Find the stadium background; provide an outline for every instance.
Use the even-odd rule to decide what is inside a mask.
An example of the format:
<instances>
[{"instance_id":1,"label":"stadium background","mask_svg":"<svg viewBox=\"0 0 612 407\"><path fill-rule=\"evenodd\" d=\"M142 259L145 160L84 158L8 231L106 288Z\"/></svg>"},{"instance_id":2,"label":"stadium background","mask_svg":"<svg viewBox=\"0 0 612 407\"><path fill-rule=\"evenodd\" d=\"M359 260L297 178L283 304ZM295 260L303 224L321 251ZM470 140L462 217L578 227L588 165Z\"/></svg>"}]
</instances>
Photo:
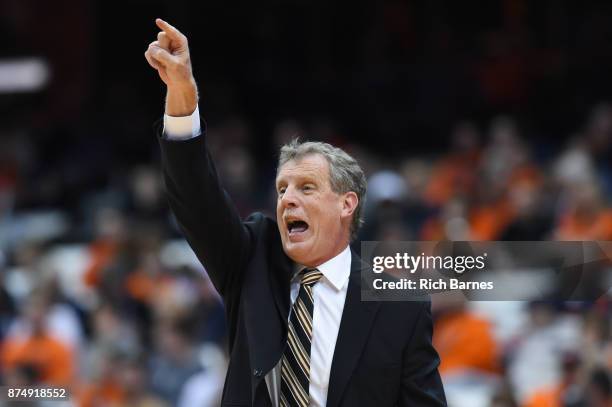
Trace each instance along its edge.
<instances>
[{"instance_id":1,"label":"stadium background","mask_svg":"<svg viewBox=\"0 0 612 407\"><path fill-rule=\"evenodd\" d=\"M176 228L163 197L158 152L151 124L162 115L164 89L142 55L155 34L154 17L163 17L187 34L201 94L201 111L208 122L210 144L226 186L242 214L273 208L275 159L278 146L296 134L341 145L357 157L369 176L367 219L362 239L612 240L612 5L605 1L365 1L294 0L250 2L133 0L115 1L71 0L3 0L0 4L0 376L3 385L45 383L72 387L74 406L216 406L225 368L223 306ZM435 343L442 357L441 369L450 406L609 406L612 359L610 298L588 303L503 302L435 304Z\"/></svg>"}]
</instances>

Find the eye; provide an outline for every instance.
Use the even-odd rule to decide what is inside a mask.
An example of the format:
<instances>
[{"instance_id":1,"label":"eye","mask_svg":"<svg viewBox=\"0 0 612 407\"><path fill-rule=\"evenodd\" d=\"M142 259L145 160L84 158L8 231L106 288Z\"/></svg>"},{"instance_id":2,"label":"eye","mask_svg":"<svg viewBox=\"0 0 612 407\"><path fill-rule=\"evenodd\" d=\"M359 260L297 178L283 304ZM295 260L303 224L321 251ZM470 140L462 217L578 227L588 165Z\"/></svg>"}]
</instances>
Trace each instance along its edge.
<instances>
[{"instance_id":1,"label":"eye","mask_svg":"<svg viewBox=\"0 0 612 407\"><path fill-rule=\"evenodd\" d=\"M309 184L305 184L302 188L303 191L311 191L315 189L314 186L315 185Z\"/></svg>"},{"instance_id":2,"label":"eye","mask_svg":"<svg viewBox=\"0 0 612 407\"><path fill-rule=\"evenodd\" d=\"M281 187L279 188L278 188L277 192L279 196L283 194L284 194L284 193L286 189L286 187Z\"/></svg>"}]
</instances>

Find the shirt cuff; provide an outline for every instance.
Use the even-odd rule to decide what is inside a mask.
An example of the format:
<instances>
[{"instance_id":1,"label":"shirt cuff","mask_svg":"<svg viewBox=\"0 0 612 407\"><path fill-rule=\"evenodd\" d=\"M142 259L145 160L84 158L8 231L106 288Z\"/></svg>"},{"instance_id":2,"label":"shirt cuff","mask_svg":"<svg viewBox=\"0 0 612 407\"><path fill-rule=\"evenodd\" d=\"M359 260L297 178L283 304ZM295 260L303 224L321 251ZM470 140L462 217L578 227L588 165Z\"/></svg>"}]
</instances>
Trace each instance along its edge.
<instances>
[{"instance_id":1,"label":"shirt cuff","mask_svg":"<svg viewBox=\"0 0 612 407\"><path fill-rule=\"evenodd\" d=\"M164 128L163 133L166 138L170 140L187 140L199 136L201 133L200 117L199 112L199 108L197 105L195 110L190 116L171 116L164 114L163 123L164 121Z\"/></svg>"}]
</instances>

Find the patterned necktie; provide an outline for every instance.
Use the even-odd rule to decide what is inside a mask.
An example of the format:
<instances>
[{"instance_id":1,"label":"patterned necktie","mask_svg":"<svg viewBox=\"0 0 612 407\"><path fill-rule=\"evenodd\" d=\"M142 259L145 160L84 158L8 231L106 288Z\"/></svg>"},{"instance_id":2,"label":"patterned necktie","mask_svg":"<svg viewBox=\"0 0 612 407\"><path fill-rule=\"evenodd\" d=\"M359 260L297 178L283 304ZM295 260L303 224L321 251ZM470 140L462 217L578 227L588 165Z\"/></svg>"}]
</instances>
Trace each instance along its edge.
<instances>
[{"instance_id":1,"label":"patterned necktie","mask_svg":"<svg viewBox=\"0 0 612 407\"><path fill-rule=\"evenodd\" d=\"M288 340L281 364L281 385L280 406L285 407L307 407L309 403L310 359L313 319L313 286L322 278L322 273L316 269L304 269L301 273L301 283L298 296L292 307L288 328Z\"/></svg>"}]
</instances>

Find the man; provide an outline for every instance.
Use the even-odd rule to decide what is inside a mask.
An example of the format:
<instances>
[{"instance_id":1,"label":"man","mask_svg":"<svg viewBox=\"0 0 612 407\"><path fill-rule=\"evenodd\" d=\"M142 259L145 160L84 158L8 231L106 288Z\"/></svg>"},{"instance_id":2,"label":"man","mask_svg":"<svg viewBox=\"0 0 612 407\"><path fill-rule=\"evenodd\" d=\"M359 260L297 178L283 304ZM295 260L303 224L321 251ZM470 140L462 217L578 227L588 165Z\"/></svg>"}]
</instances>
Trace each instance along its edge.
<instances>
[{"instance_id":1,"label":"man","mask_svg":"<svg viewBox=\"0 0 612 407\"><path fill-rule=\"evenodd\" d=\"M355 160L341 150L324 143L293 143L282 148L276 181L278 195L276 221L257 213L242 222L220 182L206 145L204 124L200 122L197 106L197 89L192 73L186 36L162 20L155 21L161 31L145 53L146 59L158 72L167 89L166 112L160 138L164 175L170 204L189 243L203 264L224 301L229 329L230 360L222 400L222 406L346 406L445 406L445 398L437 369L439 359L431 344L432 326L429 302L361 302L360 297L360 273L364 266L348 246L360 223L361 206L366 188L364 175Z\"/></svg>"}]
</instances>

